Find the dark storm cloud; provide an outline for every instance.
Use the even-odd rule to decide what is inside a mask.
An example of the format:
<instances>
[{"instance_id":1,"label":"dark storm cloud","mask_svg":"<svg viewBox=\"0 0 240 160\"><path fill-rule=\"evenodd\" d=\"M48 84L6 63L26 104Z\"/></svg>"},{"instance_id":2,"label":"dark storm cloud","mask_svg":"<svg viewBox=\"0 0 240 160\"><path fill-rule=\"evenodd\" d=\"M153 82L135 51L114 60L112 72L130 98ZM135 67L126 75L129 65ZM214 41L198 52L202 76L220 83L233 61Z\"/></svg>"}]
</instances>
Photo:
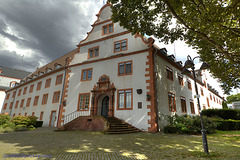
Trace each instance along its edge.
<instances>
[{"instance_id":1,"label":"dark storm cloud","mask_svg":"<svg viewBox=\"0 0 240 160\"><path fill-rule=\"evenodd\" d=\"M76 48L76 45L86 36L86 32L90 31L91 25L96 19L93 12L95 8L100 9L101 5L97 0L86 1L89 5L85 3L80 3L84 0L0 0L0 35L9 39L17 44L17 46L23 49L30 49L37 54L41 57L46 57L46 61L53 60L59 57ZM2 57L4 53L0 47L0 59L8 57ZM8 27L17 34L8 33ZM75 4L78 2L82 5L80 6ZM28 65L29 67L37 64ZM4 59L7 61L10 63L10 60Z\"/></svg>"},{"instance_id":2,"label":"dark storm cloud","mask_svg":"<svg viewBox=\"0 0 240 160\"><path fill-rule=\"evenodd\" d=\"M39 66L41 61L43 60L41 56L35 55L35 56L31 58L27 57L23 57L17 54L15 53L17 52L11 52L4 50L5 51L1 51L0 56L0 62L1 66L5 66L18 69L23 70L29 71L29 68L36 69L36 66Z\"/></svg>"}]
</instances>

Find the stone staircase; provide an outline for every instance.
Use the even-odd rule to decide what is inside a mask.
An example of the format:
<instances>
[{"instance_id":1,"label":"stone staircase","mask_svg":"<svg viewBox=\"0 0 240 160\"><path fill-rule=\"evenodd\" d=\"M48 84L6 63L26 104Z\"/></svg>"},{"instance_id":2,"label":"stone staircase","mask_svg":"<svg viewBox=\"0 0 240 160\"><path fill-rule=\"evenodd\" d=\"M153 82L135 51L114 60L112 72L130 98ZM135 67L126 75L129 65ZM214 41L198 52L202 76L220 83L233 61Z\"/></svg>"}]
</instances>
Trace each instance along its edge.
<instances>
[{"instance_id":1,"label":"stone staircase","mask_svg":"<svg viewBox=\"0 0 240 160\"><path fill-rule=\"evenodd\" d=\"M108 126L109 126L108 130L104 133L109 134L123 134L134 133L141 132L141 130L137 129L139 128L134 127L131 125L121 120L114 117L109 117L108 120Z\"/></svg>"}]
</instances>

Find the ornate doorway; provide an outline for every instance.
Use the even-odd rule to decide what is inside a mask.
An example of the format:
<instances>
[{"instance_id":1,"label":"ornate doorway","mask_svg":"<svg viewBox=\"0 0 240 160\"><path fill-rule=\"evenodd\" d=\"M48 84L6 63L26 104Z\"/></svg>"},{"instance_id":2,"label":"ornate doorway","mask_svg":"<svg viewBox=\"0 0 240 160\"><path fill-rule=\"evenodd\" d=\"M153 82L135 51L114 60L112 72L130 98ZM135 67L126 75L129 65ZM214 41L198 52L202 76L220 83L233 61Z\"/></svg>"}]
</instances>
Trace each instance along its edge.
<instances>
[{"instance_id":1,"label":"ornate doorway","mask_svg":"<svg viewBox=\"0 0 240 160\"><path fill-rule=\"evenodd\" d=\"M107 96L103 98L105 99L102 100L101 115L104 116L106 118L108 118L109 106L109 97Z\"/></svg>"},{"instance_id":2,"label":"ornate doorway","mask_svg":"<svg viewBox=\"0 0 240 160\"><path fill-rule=\"evenodd\" d=\"M91 115L93 116L100 115L106 117L114 117L114 98L116 89L113 83L110 83L109 77L106 75L102 75L99 79L97 83L97 85L95 85L92 91L92 100ZM103 98L103 99L101 98L102 96ZM100 113L102 114L99 114Z\"/></svg>"}]
</instances>

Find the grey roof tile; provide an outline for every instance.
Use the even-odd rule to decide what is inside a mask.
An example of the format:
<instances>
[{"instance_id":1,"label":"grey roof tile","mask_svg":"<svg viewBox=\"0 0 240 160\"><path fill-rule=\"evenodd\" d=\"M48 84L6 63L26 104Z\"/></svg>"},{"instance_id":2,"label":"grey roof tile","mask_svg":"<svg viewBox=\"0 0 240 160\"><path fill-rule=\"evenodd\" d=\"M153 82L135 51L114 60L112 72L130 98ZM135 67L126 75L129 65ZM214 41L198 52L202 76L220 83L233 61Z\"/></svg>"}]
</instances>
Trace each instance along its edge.
<instances>
[{"instance_id":1,"label":"grey roof tile","mask_svg":"<svg viewBox=\"0 0 240 160\"><path fill-rule=\"evenodd\" d=\"M0 66L0 76L5 76L9 77L14 78L22 79L29 75L31 72L29 72L21 70L16 69L3 66Z\"/></svg>"}]
</instances>

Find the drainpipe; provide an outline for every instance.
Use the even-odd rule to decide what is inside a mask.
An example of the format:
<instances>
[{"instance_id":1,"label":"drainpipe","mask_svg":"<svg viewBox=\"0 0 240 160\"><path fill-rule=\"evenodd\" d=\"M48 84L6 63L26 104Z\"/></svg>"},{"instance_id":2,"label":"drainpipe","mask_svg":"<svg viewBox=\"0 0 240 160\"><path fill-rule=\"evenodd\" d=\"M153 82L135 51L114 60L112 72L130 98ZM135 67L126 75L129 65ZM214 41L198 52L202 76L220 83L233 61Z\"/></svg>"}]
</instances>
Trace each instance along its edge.
<instances>
[{"instance_id":1,"label":"drainpipe","mask_svg":"<svg viewBox=\"0 0 240 160\"><path fill-rule=\"evenodd\" d=\"M15 98L17 95L17 91L18 89L16 87L15 94L13 101L13 104L9 114L10 116L11 117L12 117L11 114L14 107Z\"/></svg>"},{"instance_id":2,"label":"drainpipe","mask_svg":"<svg viewBox=\"0 0 240 160\"><path fill-rule=\"evenodd\" d=\"M62 103L64 88L65 86L66 72L68 68L68 59L66 59L66 62L64 68L64 74L63 78L64 76L63 83L60 97L59 106L58 116L57 123L57 127L60 127L61 123L59 122L61 118L60 115L61 110L62 108L62 104L64 103Z\"/></svg>"},{"instance_id":3,"label":"drainpipe","mask_svg":"<svg viewBox=\"0 0 240 160\"><path fill-rule=\"evenodd\" d=\"M155 95L156 99L155 97L156 109L156 116L157 116L156 120L157 126L157 131L159 131L159 126L158 121L159 117L158 113L159 115L158 110L158 101L157 96L158 98L157 93L157 75L156 77L157 73L157 68L155 64L155 59L157 51L156 47L155 49L154 47L155 51L155 52L153 56L154 70L155 85L156 89Z\"/></svg>"}]
</instances>

